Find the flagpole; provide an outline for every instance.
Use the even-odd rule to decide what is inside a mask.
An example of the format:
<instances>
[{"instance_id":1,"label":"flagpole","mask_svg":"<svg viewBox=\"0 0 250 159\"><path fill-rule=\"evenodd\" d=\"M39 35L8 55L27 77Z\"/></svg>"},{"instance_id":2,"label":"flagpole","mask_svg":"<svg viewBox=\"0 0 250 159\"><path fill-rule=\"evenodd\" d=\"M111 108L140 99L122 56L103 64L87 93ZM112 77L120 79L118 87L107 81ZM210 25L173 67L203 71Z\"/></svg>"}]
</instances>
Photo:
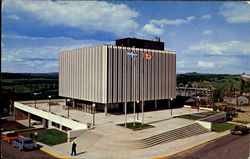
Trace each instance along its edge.
<instances>
[{"instance_id":1,"label":"flagpole","mask_svg":"<svg viewBox=\"0 0 250 159\"><path fill-rule=\"evenodd\" d=\"M136 119L135 112L135 103L136 105L135 100L135 58L133 58L134 60L134 74L133 72L134 76L134 83L133 81L134 85L133 83L134 91L134 124L133 124L135 127L135 117Z\"/></svg>"},{"instance_id":2,"label":"flagpole","mask_svg":"<svg viewBox=\"0 0 250 159\"><path fill-rule=\"evenodd\" d=\"M142 76L142 125L144 124L144 57L143 57L143 76ZM143 50L144 51L144 50ZM143 55L144 56L144 55Z\"/></svg>"},{"instance_id":3,"label":"flagpole","mask_svg":"<svg viewBox=\"0 0 250 159\"><path fill-rule=\"evenodd\" d=\"M127 54L125 57L125 127L127 127L127 63L126 65L127 61L126 58L127 60Z\"/></svg>"}]
</instances>

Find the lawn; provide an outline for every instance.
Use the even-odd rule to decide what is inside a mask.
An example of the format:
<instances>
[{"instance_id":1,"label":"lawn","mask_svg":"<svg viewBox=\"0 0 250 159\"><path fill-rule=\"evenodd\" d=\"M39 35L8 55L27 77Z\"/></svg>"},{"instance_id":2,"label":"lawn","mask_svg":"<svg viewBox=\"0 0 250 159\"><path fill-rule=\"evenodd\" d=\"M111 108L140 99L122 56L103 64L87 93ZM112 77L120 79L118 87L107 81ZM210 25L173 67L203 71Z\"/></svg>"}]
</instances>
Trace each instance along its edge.
<instances>
[{"instance_id":1,"label":"lawn","mask_svg":"<svg viewBox=\"0 0 250 159\"><path fill-rule=\"evenodd\" d=\"M135 126L134 127L134 122L129 122L131 123L127 123L127 128L131 129L135 131L149 128L153 128L154 126L153 125L138 123L140 122L135 122ZM125 123L121 124L117 124L120 126L125 127Z\"/></svg>"},{"instance_id":2,"label":"lawn","mask_svg":"<svg viewBox=\"0 0 250 159\"><path fill-rule=\"evenodd\" d=\"M204 115L205 116L197 115L202 113L196 113L192 115L190 114L185 115L175 116L175 117L187 119L193 120L197 120L208 117L214 115L221 113L222 112L214 111L210 111L212 112L203 113Z\"/></svg>"},{"instance_id":3,"label":"lawn","mask_svg":"<svg viewBox=\"0 0 250 159\"><path fill-rule=\"evenodd\" d=\"M234 128L235 124L227 123L213 123L212 126L212 131L218 132L222 132L227 130L232 129Z\"/></svg>"},{"instance_id":4,"label":"lawn","mask_svg":"<svg viewBox=\"0 0 250 159\"><path fill-rule=\"evenodd\" d=\"M38 141L48 145L55 145L60 144L66 142L67 142L67 134L63 132L56 129L48 129L40 131L38 133Z\"/></svg>"},{"instance_id":5,"label":"lawn","mask_svg":"<svg viewBox=\"0 0 250 159\"><path fill-rule=\"evenodd\" d=\"M246 121L238 120L233 120L233 122L235 122L243 124L249 124L250 122Z\"/></svg>"},{"instance_id":6,"label":"lawn","mask_svg":"<svg viewBox=\"0 0 250 159\"><path fill-rule=\"evenodd\" d=\"M204 117L192 115L179 115L181 116L177 116L175 117L181 118L193 120L198 120L204 118Z\"/></svg>"}]
</instances>

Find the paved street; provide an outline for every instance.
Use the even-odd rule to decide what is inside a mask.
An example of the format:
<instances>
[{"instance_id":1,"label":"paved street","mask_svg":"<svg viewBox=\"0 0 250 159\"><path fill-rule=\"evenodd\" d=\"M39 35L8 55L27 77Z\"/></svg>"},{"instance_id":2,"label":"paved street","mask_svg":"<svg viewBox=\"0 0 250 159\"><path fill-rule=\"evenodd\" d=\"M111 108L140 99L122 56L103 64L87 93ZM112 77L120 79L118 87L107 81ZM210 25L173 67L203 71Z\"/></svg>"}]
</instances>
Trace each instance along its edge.
<instances>
[{"instance_id":1,"label":"paved street","mask_svg":"<svg viewBox=\"0 0 250 159\"><path fill-rule=\"evenodd\" d=\"M221 158L230 159L247 159L249 156L249 144L250 134L244 136L228 135L219 139L197 147L188 151L179 154L169 158L167 159L223 159Z\"/></svg>"},{"instance_id":2,"label":"paved street","mask_svg":"<svg viewBox=\"0 0 250 159\"><path fill-rule=\"evenodd\" d=\"M8 144L7 142L1 142L2 156L0 157L7 159L56 159L56 158L40 150L21 151L20 151L16 148L13 147L12 144Z\"/></svg>"}]
</instances>

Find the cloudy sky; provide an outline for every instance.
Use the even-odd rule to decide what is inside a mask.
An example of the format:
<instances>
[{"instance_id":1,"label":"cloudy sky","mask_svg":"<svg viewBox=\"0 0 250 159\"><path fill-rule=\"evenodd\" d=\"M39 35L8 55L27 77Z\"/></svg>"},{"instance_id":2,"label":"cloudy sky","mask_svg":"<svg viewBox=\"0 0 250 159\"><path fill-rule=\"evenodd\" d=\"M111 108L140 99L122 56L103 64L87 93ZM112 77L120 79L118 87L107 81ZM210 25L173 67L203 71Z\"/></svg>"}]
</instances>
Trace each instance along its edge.
<instances>
[{"instance_id":1,"label":"cloudy sky","mask_svg":"<svg viewBox=\"0 0 250 159\"><path fill-rule=\"evenodd\" d=\"M204 73L219 73L240 74L244 72L250 73L250 3L246 2L162 2L131 1L133 2L113 1L103 2L81 1L35 1L18 1L4 0L2 7L2 41L1 45L2 51L2 72L32 72L37 73L54 72L58 72L58 62L59 51L102 44L115 44L115 39L130 37L142 38L151 40L158 35L165 44L165 49L170 50L175 50L177 53L177 73L195 72Z\"/></svg>"}]
</instances>

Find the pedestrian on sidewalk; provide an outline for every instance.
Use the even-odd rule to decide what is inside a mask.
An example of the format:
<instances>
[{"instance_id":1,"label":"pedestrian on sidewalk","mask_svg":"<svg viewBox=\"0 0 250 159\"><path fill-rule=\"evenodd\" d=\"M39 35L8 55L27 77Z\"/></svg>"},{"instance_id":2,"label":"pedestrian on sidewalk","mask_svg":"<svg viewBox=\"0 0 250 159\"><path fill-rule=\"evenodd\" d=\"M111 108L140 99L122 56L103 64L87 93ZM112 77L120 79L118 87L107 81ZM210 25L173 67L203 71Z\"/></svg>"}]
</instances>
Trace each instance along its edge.
<instances>
[{"instance_id":1,"label":"pedestrian on sidewalk","mask_svg":"<svg viewBox=\"0 0 250 159\"><path fill-rule=\"evenodd\" d=\"M73 153L75 157L76 155L76 149L77 143L76 145L75 140L73 140L72 148L71 155L72 157Z\"/></svg>"},{"instance_id":2,"label":"pedestrian on sidewalk","mask_svg":"<svg viewBox=\"0 0 250 159\"><path fill-rule=\"evenodd\" d=\"M36 130L34 134L35 136L35 141L39 140L38 139L38 132Z\"/></svg>"}]
</instances>

